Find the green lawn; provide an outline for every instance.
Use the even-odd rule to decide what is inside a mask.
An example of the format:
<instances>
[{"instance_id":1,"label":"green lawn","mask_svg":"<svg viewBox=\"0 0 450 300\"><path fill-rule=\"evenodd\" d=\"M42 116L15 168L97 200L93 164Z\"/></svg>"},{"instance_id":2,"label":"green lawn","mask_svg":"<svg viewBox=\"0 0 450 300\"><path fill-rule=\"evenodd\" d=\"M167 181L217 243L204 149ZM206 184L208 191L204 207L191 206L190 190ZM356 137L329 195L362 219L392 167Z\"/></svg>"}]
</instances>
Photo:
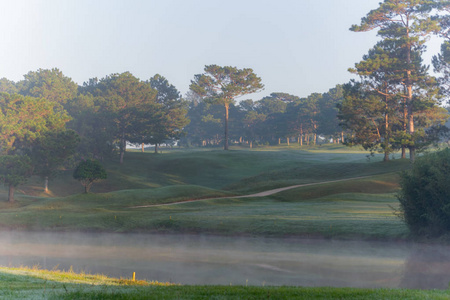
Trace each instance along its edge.
<instances>
[{"instance_id":1,"label":"green lawn","mask_svg":"<svg viewBox=\"0 0 450 300\"><path fill-rule=\"evenodd\" d=\"M262 198L227 199L210 200L167 206L159 206L144 208L126 208L122 200L115 201L104 195L94 201L92 195L68 199L49 199L33 202L21 208L1 209L0 214L0 226L4 228L39 230L114 231L119 232L138 232L207 233L225 235L291 236L310 236L372 238L401 238L407 236L407 230L403 223L394 215L393 207L397 207L397 201L392 194L366 194L342 193L308 200L294 201L285 201L270 197Z\"/></svg>"},{"instance_id":2,"label":"green lawn","mask_svg":"<svg viewBox=\"0 0 450 300\"><path fill-rule=\"evenodd\" d=\"M123 165L110 161L105 164L110 178L94 186L92 194L78 194L72 190L82 191L81 185L69 178L69 170L52 183L52 193L61 196L49 197L40 192L36 177L22 189L26 195L18 195L16 204L0 202L0 227L10 229L76 231L202 233L225 235L285 236L314 236L348 238L404 238L408 233L400 219L393 214L398 203L394 195L398 189L398 171L409 167L408 161L396 160L387 163L381 162L379 157L368 160L365 153L337 146L330 146L338 149L327 149L323 146L308 150L268 148L258 150L206 151L168 151L162 154L129 152ZM132 208L138 206L165 204L187 200L223 197L246 194L291 185L320 183L343 179L350 180L301 187L263 198L221 199L209 200L166 206L156 206L144 208Z\"/></svg>"},{"instance_id":3,"label":"green lawn","mask_svg":"<svg viewBox=\"0 0 450 300\"><path fill-rule=\"evenodd\" d=\"M138 281L134 282L128 279L118 279L110 278L100 275L76 274L69 272L5 268L0 268L0 299L125 299L267 299L449 299L450 291L430 290L381 289L331 288L327 287L311 288L304 287L236 286L184 286L153 282Z\"/></svg>"},{"instance_id":4,"label":"green lawn","mask_svg":"<svg viewBox=\"0 0 450 300\"><path fill-rule=\"evenodd\" d=\"M259 190L265 189L265 184L273 186L286 186L292 182L303 183L333 179L377 174L395 171L409 166L407 161L395 160L387 164L380 162L381 158L377 157L367 160L366 153L341 146L339 148L326 150L324 146L314 150L280 149L271 147L254 150L245 149L228 151L218 150L201 151L197 150L182 150L166 151L161 154L133 152L127 152L124 164L120 164L116 161L104 161L105 166L108 172L108 180L95 184L92 191L96 193L114 191L126 189L151 189L165 186L178 185L195 185L215 189L240 190L246 191L246 189ZM67 196L83 192L79 183L72 178L72 171L68 170L50 182L50 189L54 196ZM28 195L43 195L43 180L39 178L32 178L28 184L18 188ZM255 189L253 185L260 185Z\"/></svg>"}]
</instances>

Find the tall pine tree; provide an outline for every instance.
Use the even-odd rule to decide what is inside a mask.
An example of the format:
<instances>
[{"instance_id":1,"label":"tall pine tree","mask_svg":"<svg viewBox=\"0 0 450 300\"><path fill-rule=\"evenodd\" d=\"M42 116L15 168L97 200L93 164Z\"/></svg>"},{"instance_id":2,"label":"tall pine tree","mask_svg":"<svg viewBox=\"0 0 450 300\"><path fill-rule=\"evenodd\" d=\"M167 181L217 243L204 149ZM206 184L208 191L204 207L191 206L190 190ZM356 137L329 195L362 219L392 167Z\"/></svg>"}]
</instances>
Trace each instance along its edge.
<instances>
[{"instance_id":1,"label":"tall pine tree","mask_svg":"<svg viewBox=\"0 0 450 300\"><path fill-rule=\"evenodd\" d=\"M402 71L403 77L401 82L404 87L403 97L405 101L408 146L410 153L410 160L414 163L416 148L415 141L416 139L414 118L418 107L422 106L418 102L422 93L421 89L423 82L427 80L424 76L423 69L417 64L424 49L424 45L428 37L433 33L438 32L440 27L438 21L429 16L435 2L430 0L384 0L377 8L369 12L366 17L363 17L360 25L352 25L351 30L357 32L363 32L377 29L380 37L385 41L394 42L398 50L398 58L400 61L398 71Z\"/></svg>"}]
</instances>

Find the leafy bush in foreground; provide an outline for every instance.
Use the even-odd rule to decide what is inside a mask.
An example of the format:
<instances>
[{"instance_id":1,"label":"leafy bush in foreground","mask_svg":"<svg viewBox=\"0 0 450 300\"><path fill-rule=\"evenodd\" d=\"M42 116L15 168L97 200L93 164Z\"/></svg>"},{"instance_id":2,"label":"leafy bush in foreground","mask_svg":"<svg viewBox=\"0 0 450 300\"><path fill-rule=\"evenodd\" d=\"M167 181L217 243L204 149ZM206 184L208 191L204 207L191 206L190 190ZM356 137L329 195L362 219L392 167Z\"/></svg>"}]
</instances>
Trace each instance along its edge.
<instances>
[{"instance_id":1,"label":"leafy bush in foreground","mask_svg":"<svg viewBox=\"0 0 450 300\"><path fill-rule=\"evenodd\" d=\"M400 203L400 207L401 215L412 233L419 235L439 236L450 232L450 148L443 151L427 155L418 159L410 171L401 173L401 190L397 196Z\"/></svg>"}]
</instances>

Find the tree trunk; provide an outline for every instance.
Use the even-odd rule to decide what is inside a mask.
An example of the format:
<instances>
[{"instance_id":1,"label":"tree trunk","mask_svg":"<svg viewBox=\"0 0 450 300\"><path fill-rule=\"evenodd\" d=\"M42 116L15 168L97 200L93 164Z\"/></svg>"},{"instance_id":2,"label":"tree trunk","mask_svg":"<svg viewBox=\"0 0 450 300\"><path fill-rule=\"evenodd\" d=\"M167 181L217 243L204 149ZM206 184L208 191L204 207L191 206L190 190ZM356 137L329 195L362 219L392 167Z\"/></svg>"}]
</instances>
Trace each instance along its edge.
<instances>
[{"instance_id":1,"label":"tree trunk","mask_svg":"<svg viewBox=\"0 0 450 300\"><path fill-rule=\"evenodd\" d=\"M411 138L412 139L415 130L414 127L414 122L412 108L412 104L410 104L410 105L408 108L408 123L409 131ZM415 162L415 154L416 150L414 145L411 145L409 146L410 162L413 163ZM413 140L412 142L414 142ZM412 94L411 95L412 97Z\"/></svg>"},{"instance_id":2,"label":"tree trunk","mask_svg":"<svg viewBox=\"0 0 450 300\"><path fill-rule=\"evenodd\" d=\"M250 149L252 149L252 141L250 141L249 144Z\"/></svg>"},{"instance_id":3,"label":"tree trunk","mask_svg":"<svg viewBox=\"0 0 450 300\"><path fill-rule=\"evenodd\" d=\"M287 142L288 147L290 144L290 138L288 137L286 138Z\"/></svg>"},{"instance_id":4,"label":"tree trunk","mask_svg":"<svg viewBox=\"0 0 450 300\"><path fill-rule=\"evenodd\" d=\"M141 146L141 151L143 154L145 150L144 147L144 143L142 143Z\"/></svg>"},{"instance_id":5,"label":"tree trunk","mask_svg":"<svg viewBox=\"0 0 450 300\"><path fill-rule=\"evenodd\" d=\"M124 154L126 150L126 149L125 132L123 131L120 143L121 143L120 152L120 164L124 163L123 162Z\"/></svg>"},{"instance_id":6,"label":"tree trunk","mask_svg":"<svg viewBox=\"0 0 450 300\"><path fill-rule=\"evenodd\" d=\"M11 203L15 202L14 198L15 186L14 187L11 183L9 186L8 201Z\"/></svg>"},{"instance_id":7,"label":"tree trunk","mask_svg":"<svg viewBox=\"0 0 450 300\"><path fill-rule=\"evenodd\" d=\"M123 164L124 156L124 152L126 152L122 149L120 153L120 164Z\"/></svg>"},{"instance_id":8,"label":"tree trunk","mask_svg":"<svg viewBox=\"0 0 450 300\"><path fill-rule=\"evenodd\" d=\"M384 153L384 157L383 161L386 161L384 162L389 161L389 155L388 151L385 151Z\"/></svg>"},{"instance_id":9,"label":"tree trunk","mask_svg":"<svg viewBox=\"0 0 450 300\"><path fill-rule=\"evenodd\" d=\"M225 104L225 137L224 146L224 150L229 150L228 139L228 127L229 109L229 104Z\"/></svg>"},{"instance_id":10,"label":"tree trunk","mask_svg":"<svg viewBox=\"0 0 450 300\"><path fill-rule=\"evenodd\" d=\"M49 180L48 176L45 176L44 181L44 192L47 193L49 192L48 185Z\"/></svg>"},{"instance_id":11,"label":"tree trunk","mask_svg":"<svg viewBox=\"0 0 450 300\"><path fill-rule=\"evenodd\" d=\"M303 127L301 123L300 132L300 146L303 146Z\"/></svg>"},{"instance_id":12,"label":"tree trunk","mask_svg":"<svg viewBox=\"0 0 450 300\"><path fill-rule=\"evenodd\" d=\"M412 140L415 130L414 128L413 105L412 83L411 78L411 70L407 69L407 76L406 84L407 92L407 98L408 120L408 127L409 133ZM409 29L407 26L406 37L408 42L407 47L407 51L406 55L407 63L409 69L411 62L411 45L409 41L410 36L409 33ZM415 160L415 145L409 145L410 161L413 164Z\"/></svg>"},{"instance_id":13,"label":"tree trunk","mask_svg":"<svg viewBox=\"0 0 450 300\"><path fill-rule=\"evenodd\" d=\"M408 86L408 96L409 100L408 111L408 127L409 133L412 140L415 131L414 124L414 119L412 105L412 86ZM415 162L415 150L416 150L414 145L409 145L410 162L413 163Z\"/></svg>"},{"instance_id":14,"label":"tree trunk","mask_svg":"<svg viewBox=\"0 0 450 300\"><path fill-rule=\"evenodd\" d=\"M341 131L341 139L344 144L344 133L345 132Z\"/></svg>"},{"instance_id":15,"label":"tree trunk","mask_svg":"<svg viewBox=\"0 0 450 300\"><path fill-rule=\"evenodd\" d=\"M155 152L153 153L157 154L158 152L158 143L155 143Z\"/></svg>"},{"instance_id":16,"label":"tree trunk","mask_svg":"<svg viewBox=\"0 0 450 300\"><path fill-rule=\"evenodd\" d=\"M281 138L278 138L278 145L282 144L281 143Z\"/></svg>"},{"instance_id":17,"label":"tree trunk","mask_svg":"<svg viewBox=\"0 0 450 300\"><path fill-rule=\"evenodd\" d=\"M402 159L406 159L406 146L404 145L402 145L402 152L401 157Z\"/></svg>"}]
</instances>

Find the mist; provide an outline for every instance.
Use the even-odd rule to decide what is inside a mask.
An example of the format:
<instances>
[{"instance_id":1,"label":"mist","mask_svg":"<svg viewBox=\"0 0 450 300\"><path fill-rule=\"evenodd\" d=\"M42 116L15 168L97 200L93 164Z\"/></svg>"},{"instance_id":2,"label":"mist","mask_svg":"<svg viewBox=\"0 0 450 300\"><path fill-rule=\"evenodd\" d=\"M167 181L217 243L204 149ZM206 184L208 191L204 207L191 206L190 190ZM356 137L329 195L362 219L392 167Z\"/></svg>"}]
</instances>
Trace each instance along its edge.
<instances>
[{"instance_id":1,"label":"mist","mask_svg":"<svg viewBox=\"0 0 450 300\"><path fill-rule=\"evenodd\" d=\"M245 285L263 286L275 285L386 288L397 288L446 289L450 280L450 247L442 246L423 245L407 242L367 242L303 239L200 236L181 235L130 234L44 233L21 232L0 232L0 265L13 267L24 266L48 269L68 270L72 267L74 271L128 278L135 272L137 279L143 279L184 284Z\"/></svg>"}]
</instances>

